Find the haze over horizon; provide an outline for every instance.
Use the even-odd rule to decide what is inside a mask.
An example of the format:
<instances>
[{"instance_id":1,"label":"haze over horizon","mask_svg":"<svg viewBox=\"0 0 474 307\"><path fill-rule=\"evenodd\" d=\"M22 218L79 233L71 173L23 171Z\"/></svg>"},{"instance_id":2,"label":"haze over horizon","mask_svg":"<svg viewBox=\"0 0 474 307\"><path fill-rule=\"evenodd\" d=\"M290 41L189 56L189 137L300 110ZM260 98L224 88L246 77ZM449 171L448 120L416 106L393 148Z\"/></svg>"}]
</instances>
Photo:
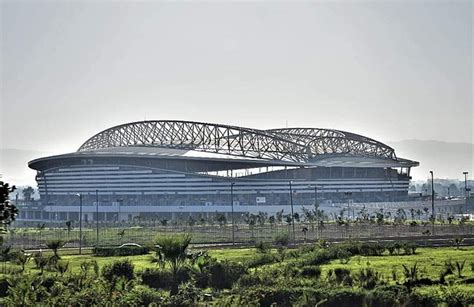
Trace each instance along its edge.
<instances>
[{"instance_id":1,"label":"haze over horizon","mask_svg":"<svg viewBox=\"0 0 474 307\"><path fill-rule=\"evenodd\" d=\"M371 2L239 3L89 2L1 1L0 149L18 149L55 154L74 151L89 137L102 130L123 123L148 119L177 119L238 125L264 129L289 126L332 128L356 133L390 144L416 139L455 143L474 144L472 89L473 6L471 1L443 2ZM474 162L472 147L467 146L462 160L472 175ZM394 149L399 156L415 160L426 152L406 156L407 149L400 145ZM441 163L434 157L422 157L421 165ZM12 177L5 170L5 162L0 162L0 172L6 178Z\"/></svg>"}]
</instances>

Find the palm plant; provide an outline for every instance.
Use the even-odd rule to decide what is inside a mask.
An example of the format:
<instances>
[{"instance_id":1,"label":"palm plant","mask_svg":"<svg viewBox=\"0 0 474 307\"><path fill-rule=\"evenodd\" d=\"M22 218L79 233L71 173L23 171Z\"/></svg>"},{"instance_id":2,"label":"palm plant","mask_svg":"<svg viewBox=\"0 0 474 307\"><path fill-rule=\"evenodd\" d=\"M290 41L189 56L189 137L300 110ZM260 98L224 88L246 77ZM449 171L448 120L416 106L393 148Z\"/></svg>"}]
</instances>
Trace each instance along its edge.
<instances>
[{"instance_id":1,"label":"palm plant","mask_svg":"<svg viewBox=\"0 0 474 307\"><path fill-rule=\"evenodd\" d=\"M460 245L463 243L464 239L462 236L458 236L454 238L453 239L452 241L455 246L456 244L456 246L458 250L460 249Z\"/></svg>"},{"instance_id":2,"label":"palm plant","mask_svg":"<svg viewBox=\"0 0 474 307\"><path fill-rule=\"evenodd\" d=\"M418 271L417 264L416 261L412 268L407 266L408 265L402 264L404 270L404 274L407 281L412 282L414 282L418 280Z\"/></svg>"},{"instance_id":3,"label":"palm plant","mask_svg":"<svg viewBox=\"0 0 474 307\"><path fill-rule=\"evenodd\" d=\"M186 252L192 238L188 233L184 235L166 236L160 236L156 238L156 254L158 262L163 263L168 263L170 266L172 271L173 281L171 292L173 294L177 293L178 288L176 282L176 277L179 270L185 263L187 259L187 254Z\"/></svg>"},{"instance_id":4,"label":"palm plant","mask_svg":"<svg viewBox=\"0 0 474 307\"><path fill-rule=\"evenodd\" d=\"M124 236L125 236L125 229L120 230L118 233L119 238L120 236L120 243L122 244Z\"/></svg>"},{"instance_id":5,"label":"palm plant","mask_svg":"<svg viewBox=\"0 0 474 307\"><path fill-rule=\"evenodd\" d=\"M65 244L65 242L61 240L51 240L46 244L48 248L52 250L55 258L58 259L60 259L60 257L58 254L58 250L64 246Z\"/></svg>"},{"instance_id":6,"label":"palm plant","mask_svg":"<svg viewBox=\"0 0 474 307\"><path fill-rule=\"evenodd\" d=\"M464 261L460 262L456 261L455 263L457 274L458 272L458 277L460 278L464 277L462 276L462 272L464 268L466 261L465 259Z\"/></svg>"},{"instance_id":7,"label":"palm plant","mask_svg":"<svg viewBox=\"0 0 474 307\"><path fill-rule=\"evenodd\" d=\"M11 248L11 246L3 246L1 250L1 254L3 262L3 272L6 273L6 263L8 260L10 254Z\"/></svg>"},{"instance_id":8,"label":"palm plant","mask_svg":"<svg viewBox=\"0 0 474 307\"><path fill-rule=\"evenodd\" d=\"M27 264L31 257L31 254L27 254L23 251L18 251L20 252L15 253L15 258L18 263L21 267L21 271L19 272L24 272L26 264Z\"/></svg>"},{"instance_id":9,"label":"palm plant","mask_svg":"<svg viewBox=\"0 0 474 307\"><path fill-rule=\"evenodd\" d=\"M45 258L42 252L38 252L34 254L33 259L35 263L36 267L36 268L40 269L40 275L43 275L44 269L48 263L49 261L49 260L46 256Z\"/></svg>"},{"instance_id":10,"label":"palm plant","mask_svg":"<svg viewBox=\"0 0 474 307\"><path fill-rule=\"evenodd\" d=\"M68 269L69 265L69 261L58 261L55 265L55 267L58 272L62 277L64 274Z\"/></svg>"}]
</instances>

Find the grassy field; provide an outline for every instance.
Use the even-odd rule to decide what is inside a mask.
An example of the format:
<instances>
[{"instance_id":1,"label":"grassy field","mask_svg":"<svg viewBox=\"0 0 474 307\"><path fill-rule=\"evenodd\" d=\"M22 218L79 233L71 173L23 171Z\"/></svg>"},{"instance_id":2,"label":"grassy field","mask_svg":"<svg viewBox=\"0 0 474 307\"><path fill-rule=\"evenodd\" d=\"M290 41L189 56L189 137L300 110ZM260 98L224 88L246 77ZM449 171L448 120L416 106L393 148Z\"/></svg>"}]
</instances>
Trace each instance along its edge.
<instances>
[{"instance_id":1,"label":"grassy field","mask_svg":"<svg viewBox=\"0 0 474 307\"><path fill-rule=\"evenodd\" d=\"M352 256L347 264L343 264L338 260L334 260L327 264L322 265L323 276L328 270L342 267L356 271L362 268L371 267L383 275L387 280L392 278L394 273L400 281L403 277L403 264L410 267L416 264L419 270L420 277L426 277L434 279L438 278L444 267L444 262L449 260L460 263L466 260L465 266L463 272L463 276L467 278L474 278L474 272L472 266L474 263L474 247L464 247L458 250L452 247L445 247L441 248L418 248L415 255L408 255L392 256L388 255L378 256ZM120 259L129 258L133 263L137 271L157 267L156 263L152 263L153 253L145 255L123 257L119 256L113 257L98 257L91 254L79 255L69 255L63 254L60 250L61 260L69 262L69 268L72 272L76 272L80 271L80 264L85 261L96 260L100 267L106 264L111 263ZM209 255L220 260L227 260L244 263L259 254L255 248L217 248L208 250ZM34 273L40 271L35 266L33 260L30 260L26 267L27 272ZM14 271L20 269L19 265L8 261L6 264L7 271ZM0 272L4 271L4 264L0 264ZM45 255L50 255L50 252L45 252Z\"/></svg>"},{"instance_id":2,"label":"grassy field","mask_svg":"<svg viewBox=\"0 0 474 307\"><path fill-rule=\"evenodd\" d=\"M463 272L463 276L468 277L474 277L474 267L470 268L474 263L474 247L466 247L460 249L450 248L418 248L415 255L409 255L391 256L387 255L381 256L352 256L348 264L341 264L339 260L334 260L327 264L322 266L323 274L330 269L334 269L338 267L342 267L357 271L362 268L371 267L380 273L386 278L392 278L394 273L400 282L403 277L403 266L412 267L416 264L419 271L420 278L426 277L433 279L437 279L444 268L444 263L450 259L453 263L456 262L462 263L465 259L466 261Z\"/></svg>"}]
</instances>

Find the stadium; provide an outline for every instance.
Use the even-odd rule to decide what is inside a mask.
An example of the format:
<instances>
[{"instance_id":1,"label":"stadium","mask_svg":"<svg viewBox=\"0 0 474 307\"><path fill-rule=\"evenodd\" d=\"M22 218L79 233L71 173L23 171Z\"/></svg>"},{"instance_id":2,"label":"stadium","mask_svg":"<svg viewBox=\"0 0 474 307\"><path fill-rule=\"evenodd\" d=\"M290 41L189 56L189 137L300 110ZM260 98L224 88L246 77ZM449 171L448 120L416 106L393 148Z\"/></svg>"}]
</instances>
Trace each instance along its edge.
<instances>
[{"instance_id":1,"label":"stadium","mask_svg":"<svg viewBox=\"0 0 474 307\"><path fill-rule=\"evenodd\" d=\"M110 128L96 134L82 144L77 152L40 158L29 162L29 167L37 171L36 179L43 209L31 217L22 217L56 220L76 220L81 209L85 219L103 221L130 220L138 216L145 218L158 215L173 218L178 214L212 214L216 212L237 213L265 211L271 213L287 209L290 204L300 207L318 204L332 204L354 202L388 202L403 201L407 199L411 167L417 166L418 162L397 157L393 148L370 138L352 133L337 130L310 128L288 128L263 130L226 125L184 121L160 120L128 123Z\"/></svg>"}]
</instances>

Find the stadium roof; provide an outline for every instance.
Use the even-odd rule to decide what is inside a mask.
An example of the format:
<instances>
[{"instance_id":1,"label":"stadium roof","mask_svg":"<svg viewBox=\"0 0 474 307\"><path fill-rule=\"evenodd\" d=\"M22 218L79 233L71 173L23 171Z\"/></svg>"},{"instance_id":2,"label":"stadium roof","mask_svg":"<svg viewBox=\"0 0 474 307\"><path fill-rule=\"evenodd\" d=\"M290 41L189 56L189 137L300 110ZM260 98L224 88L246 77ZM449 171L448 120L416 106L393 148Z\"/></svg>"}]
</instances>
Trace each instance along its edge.
<instances>
[{"instance_id":1,"label":"stadium roof","mask_svg":"<svg viewBox=\"0 0 474 307\"><path fill-rule=\"evenodd\" d=\"M347 166L371 164L371 166L400 167L417 166L418 162L397 158L394 149L382 143L363 136L338 130L311 128L294 128L263 130L225 125L185 121L162 120L160 121L146 121L129 123L113 127L100 132L89 139L79 148L77 154L117 154L138 155L142 154L164 156L170 149L174 150L172 156L203 158L226 159L232 159L287 163L295 165L308 165Z\"/></svg>"}]
</instances>

